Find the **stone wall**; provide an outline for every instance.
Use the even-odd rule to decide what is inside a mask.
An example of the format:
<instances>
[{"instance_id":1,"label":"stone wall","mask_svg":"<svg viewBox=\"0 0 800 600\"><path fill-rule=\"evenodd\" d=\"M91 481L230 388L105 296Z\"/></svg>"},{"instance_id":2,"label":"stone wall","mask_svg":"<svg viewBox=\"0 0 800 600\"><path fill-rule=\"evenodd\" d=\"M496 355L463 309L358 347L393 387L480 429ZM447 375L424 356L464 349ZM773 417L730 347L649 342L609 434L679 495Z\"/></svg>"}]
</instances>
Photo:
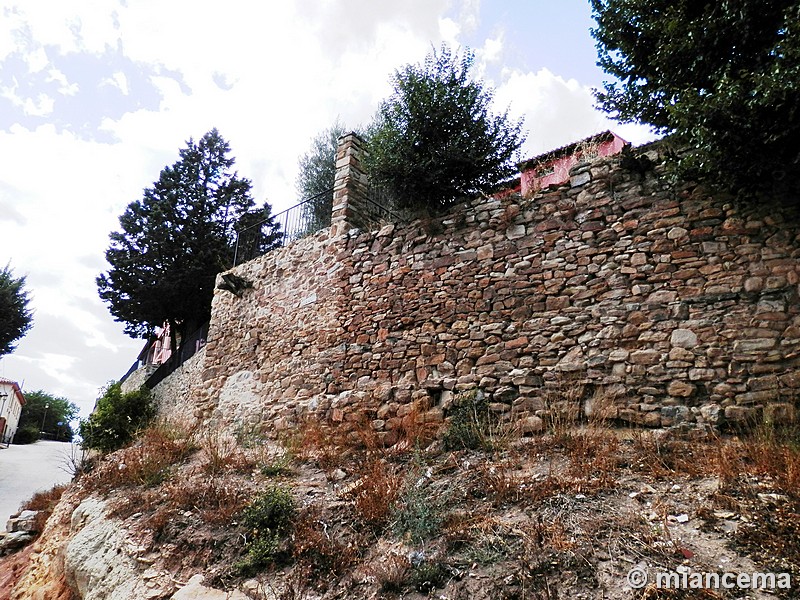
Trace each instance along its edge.
<instances>
[{"instance_id":1,"label":"stone wall","mask_svg":"<svg viewBox=\"0 0 800 600\"><path fill-rule=\"evenodd\" d=\"M416 419L436 423L445 418L455 391L479 389L495 412L534 431L542 424L539 418L568 398L587 414L602 400L607 415L626 422L658 427L681 423L742 424L761 418L793 420L800 380L798 368L800 341L800 223L797 210L788 203L739 203L694 183L674 184L652 149L656 167L644 174L625 170L615 157L574 168L570 182L529 197L484 198L454 208L444 220L388 226L369 232L338 226L235 268L236 273L254 284L240 296L217 290L200 383L192 388L191 402L206 419L233 424L265 422L275 432L287 428L307 411L337 423L367 415L378 432L391 442L404 417L416 407Z\"/></svg>"},{"instance_id":2,"label":"stone wall","mask_svg":"<svg viewBox=\"0 0 800 600\"><path fill-rule=\"evenodd\" d=\"M187 409L186 399L191 398L194 390L199 389L202 385L202 373L205 357L205 348L202 348L152 389L153 398L159 411L160 416L170 419L192 418L195 414L194 406Z\"/></svg>"},{"instance_id":3,"label":"stone wall","mask_svg":"<svg viewBox=\"0 0 800 600\"><path fill-rule=\"evenodd\" d=\"M132 373L125 379L121 383L121 389L122 393L129 393L138 390L157 369L158 365L144 365Z\"/></svg>"}]
</instances>

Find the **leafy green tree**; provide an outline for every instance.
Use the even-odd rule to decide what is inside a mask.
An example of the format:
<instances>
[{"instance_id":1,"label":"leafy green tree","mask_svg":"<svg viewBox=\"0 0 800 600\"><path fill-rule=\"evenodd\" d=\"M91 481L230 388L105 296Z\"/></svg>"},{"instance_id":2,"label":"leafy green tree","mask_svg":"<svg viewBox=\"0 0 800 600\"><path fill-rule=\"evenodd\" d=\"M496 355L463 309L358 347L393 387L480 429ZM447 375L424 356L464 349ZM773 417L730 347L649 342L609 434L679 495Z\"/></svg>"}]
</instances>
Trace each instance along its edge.
<instances>
[{"instance_id":1,"label":"leafy green tree","mask_svg":"<svg viewBox=\"0 0 800 600\"><path fill-rule=\"evenodd\" d=\"M308 232L313 232L328 226L331 222L332 204L333 196L331 191L334 187L336 168L336 156L339 138L346 133L344 126L337 120L332 126L319 133L312 141L310 149L298 160L299 173L296 182L296 189L300 198L304 200L310 200L303 214L303 218Z\"/></svg>"},{"instance_id":2,"label":"leafy green tree","mask_svg":"<svg viewBox=\"0 0 800 600\"><path fill-rule=\"evenodd\" d=\"M15 342L22 338L32 325L32 312L27 308L30 300L25 287L25 276L15 278L8 264L0 272L0 356L11 353L15 348Z\"/></svg>"},{"instance_id":3,"label":"leafy green tree","mask_svg":"<svg viewBox=\"0 0 800 600\"><path fill-rule=\"evenodd\" d=\"M616 80L604 83L604 90L595 92L601 108L622 122L642 121L662 133L673 133L693 150L683 164L709 176L718 173L736 186L774 175L794 182L800 168L800 0L675 1L671 0L591 0L596 27L593 31L599 51L599 65Z\"/></svg>"},{"instance_id":4,"label":"leafy green tree","mask_svg":"<svg viewBox=\"0 0 800 600\"><path fill-rule=\"evenodd\" d=\"M98 399L94 410L88 419L81 421L79 430L85 447L107 452L120 448L130 442L139 431L146 427L155 416L156 408L149 390L144 386L134 392L122 393L120 383L113 383L104 389L102 396Z\"/></svg>"},{"instance_id":5,"label":"leafy green tree","mask_svg":"<svg viewBox=\"0 0 800 600\"><path fill-rule=\"evenodd\" d=\"M515 158L524 138L521 121L510 120L507 113L494 114L490 111L494 92L481 82L470 79L475 54L467 50L462 54L452 52L445 45L440 50L431 52L422 65L408 65L394 73L393 81L394 92L381 106L371 128L365 165L372 180L385 188L401 207L436 211L481 192L488 192L516 172Z\"/></svg>"},{"instance_id":6,"label":"leafy green tree","mask_svg":"<svg viewBox=\"0 0 800 600\"><path fill-rule=\"evenodd\" d=\"M63 441L71 441L74 434L71 423L78 415L79 407L65 398L55 396L41 390L24 393L26 402L22 409L18 427L18 432L24 429L43 433L48 438Z\"/></svg>"},{"instance_id":7,"label":"leafy green tree","mask_svg":"<svg viewBox=\"0 0 800 600\"><path fill-rule=\"evenodd\" d=\"M142 199L131 203L119 219L121 230L110 234L111 243L105 255L112 269L96 278L100 297L107 303L113 316L125 324L125 332L132 336L148 337L156 327L166 322L170 325L172 350L176 349L176 336L183 340L209 318L216 274L232 266L236 224L252 209L251 182L232 170L234 159L229 157L230 146L214 128L197 142L190 139L180 153L179 161L162 170L158 181L145 191ZM268 219L261 227L271 232L276 226Z\"/></svg>"}]
</instances>

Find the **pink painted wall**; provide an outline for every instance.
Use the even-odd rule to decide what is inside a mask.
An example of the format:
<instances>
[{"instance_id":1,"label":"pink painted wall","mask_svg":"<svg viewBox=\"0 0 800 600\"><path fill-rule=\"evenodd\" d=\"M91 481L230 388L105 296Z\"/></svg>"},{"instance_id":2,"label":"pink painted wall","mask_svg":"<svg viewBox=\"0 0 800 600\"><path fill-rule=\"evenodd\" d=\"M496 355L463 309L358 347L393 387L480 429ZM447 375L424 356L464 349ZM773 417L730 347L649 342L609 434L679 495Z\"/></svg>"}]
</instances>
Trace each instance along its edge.
<instances>
[{"instance_id":1,"label":"pink painted wall","mask_svg":"<svg viewBox=\"0 0 800 600\"><path fill-rule=\"evenodd\" d=\"M144 365L160 365L167 361L171 355L170 340L170 333L169 324L165 323L163 328L157 329L156 338L147 344L144 351L140 354L139 359Z\"/></svg>"},{"instance_id":2,"label":"pink painted wall","mask_svg":"<svg viewBox=\"0 0 800 600\"><path fill-rule=\"evenodd\" d=\"M525 196L550 186L566 182L569 178L569 171L580 159L583 153L579 146L577 150L567 155L551 159L525 169L521 174L521 194ZM596 156L609 156L620 152L627 142L612 132L612 138L596 145ZM542 171L549 168L553 169L551 173L541 176L536 175Z\"/></svg>"}]
</instances>

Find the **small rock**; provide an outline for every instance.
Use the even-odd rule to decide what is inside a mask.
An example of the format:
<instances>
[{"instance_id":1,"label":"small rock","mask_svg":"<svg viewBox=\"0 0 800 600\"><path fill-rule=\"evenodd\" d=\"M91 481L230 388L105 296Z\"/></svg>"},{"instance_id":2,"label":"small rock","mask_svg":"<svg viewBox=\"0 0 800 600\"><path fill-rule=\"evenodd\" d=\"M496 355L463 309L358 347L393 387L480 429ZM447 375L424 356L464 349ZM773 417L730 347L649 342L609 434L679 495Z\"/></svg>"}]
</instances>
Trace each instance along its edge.
<instances>
[{"instance_id":1,"label":"small rock","mask_svg":"<svg viewBox=\"0 0 800 600\"><path fill-rule=\"evenodd\" d=\"M777 504L781 503L788 502L788 497L785 495L773 493L759 493L758 498L763 502L769 504Z\"/></svg>"},{"instance_id":2,"label":"small rock","mask_svg":"<svg viewBox=\"0 0 800 600\"><path fill-rule=\"evenodd\" d=\"M526 434L538 433L544 430L544 421L540 417L536 416L530 416L520 421L520 430L523 435Z\"/></svg>"},{"instance_id":3,"label":"small rock","mask_svg":"<svg viewBox=\"0 0 800 600\"><path fill-rule=\"evenodd\" d=\"M678 523L685 523L689 521L690 520L688 514L683 513L683 514L668 517L670 521L674 521Z\"/></svg>"},{"instance_id":4,"label":"small rock","mask_svg":"<svg viewBox=\"0 0 800 600\"><path fill-rule=\"evenodd\" d=\"M714 517L720 519L733 519L737 517L736 513L729 511L714 511Z\"/></svg>"}]
</instances>

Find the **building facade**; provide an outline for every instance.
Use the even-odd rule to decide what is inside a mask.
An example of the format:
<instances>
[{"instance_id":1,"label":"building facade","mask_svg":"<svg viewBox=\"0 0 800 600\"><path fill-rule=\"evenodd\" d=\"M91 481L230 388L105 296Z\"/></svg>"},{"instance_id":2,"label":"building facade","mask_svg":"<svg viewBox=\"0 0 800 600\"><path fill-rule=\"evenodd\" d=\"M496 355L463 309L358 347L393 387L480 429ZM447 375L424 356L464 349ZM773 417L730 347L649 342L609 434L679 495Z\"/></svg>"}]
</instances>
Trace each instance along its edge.
<instances>
[{"instance_id":1,"label":"building facade","mask_svg":"<svg viewBox=\"0 0 800 600\"><path fill-rule=\"evenodd\" d=\"M25 404L25 398L18 384L11 380L0 377L0 443L9 443L13 438L16 433L22 409Z\"/></svg>"}]
</instances>

